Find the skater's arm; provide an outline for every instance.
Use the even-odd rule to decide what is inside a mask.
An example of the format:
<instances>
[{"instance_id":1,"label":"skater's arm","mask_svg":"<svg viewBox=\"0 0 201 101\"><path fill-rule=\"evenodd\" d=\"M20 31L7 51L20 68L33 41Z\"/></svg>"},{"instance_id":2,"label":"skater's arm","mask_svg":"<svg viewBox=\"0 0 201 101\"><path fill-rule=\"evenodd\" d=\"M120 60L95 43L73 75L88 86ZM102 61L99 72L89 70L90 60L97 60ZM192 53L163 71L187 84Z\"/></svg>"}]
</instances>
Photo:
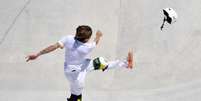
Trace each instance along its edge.
<instances>
[{"instance_id":1,"label":"skater's arm","mask_svg":"<svg viewBox=\"0 0 201 101\"><path fill-rule=\"evenodd\" d=\"M102 36L103 35L101 31L97 31L96 33L96 37L95 37L94 41L96 44L97 45L99 43L100 39Z\"/></svg>"},{"instance_id":2,"label":"skater's arm","mask_svg":"<svg viewBox=\"0 0 201 101\"><path fill-rule=\"evenodd\" d=\"M56 44L51 45L44 49L40 51L37 55L39 56L45 54L46 54L55 50L59 48L64 48L58 43L54 43Z\"/></svg>"},{"instance_id":3,"label":"skater's arm","mask_svg":"<svg viewBox=\"0 0 201 101\"><path fill-rule=\"evenodd\" d=\"M81 52L86 53L86 54L91 52L96 46L99 42L101 37L102 37L102 32L98 31L96 33L96 37L94 39L92 43L85 44L83 47L80 47Z\"/></svg>"},{"instance_id":4,"label":"skater's arm","mask_svg":"<svg viewBox=\"0 0 201 101\"><path fill-rule=\"evenodd\" d=\"M44 54L50 53L51 52L59 48L63 48L58 42L54 44L47 47L39 52L38 53L29 55L26 57L28 59L26 61L28 62L30 60L34 60L40 56Z\"/></svg>"}]
</instances>

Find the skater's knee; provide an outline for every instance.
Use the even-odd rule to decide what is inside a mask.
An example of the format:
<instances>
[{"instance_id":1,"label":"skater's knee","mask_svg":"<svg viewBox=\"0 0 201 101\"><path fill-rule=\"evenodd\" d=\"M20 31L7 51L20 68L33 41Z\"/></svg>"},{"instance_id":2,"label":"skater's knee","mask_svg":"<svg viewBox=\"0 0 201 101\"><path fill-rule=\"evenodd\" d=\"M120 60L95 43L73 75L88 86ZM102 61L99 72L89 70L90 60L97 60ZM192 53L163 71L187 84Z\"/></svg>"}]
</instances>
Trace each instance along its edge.
<instances>
[{"instance_id":1,"label":"skater's knee","mask_svg":"<svg viewBox=\"0 0 201 101\"><path fill-rule=\"evenodd\" d=\"M107 69L108 65L108 64L103 57L97 57L99 58L95 58L93 61L94 70L103 70L103 71Z\"/></svg>"}]
</instances>

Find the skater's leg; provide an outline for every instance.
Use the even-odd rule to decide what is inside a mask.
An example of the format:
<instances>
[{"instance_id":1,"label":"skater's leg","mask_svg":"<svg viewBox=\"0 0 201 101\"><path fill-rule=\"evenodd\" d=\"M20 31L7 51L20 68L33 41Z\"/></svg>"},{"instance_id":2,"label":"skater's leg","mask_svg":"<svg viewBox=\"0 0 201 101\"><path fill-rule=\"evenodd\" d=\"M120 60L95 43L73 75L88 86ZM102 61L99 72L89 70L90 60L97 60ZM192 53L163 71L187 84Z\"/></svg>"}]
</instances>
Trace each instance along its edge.
<instances>
[{"instance_id":1,"label":"skater's leg","mask_svg":"<svg viewBox=\"0 0 201 101\"><path fill-rule=\"evenodd\" d=\"M121 68L127 68L128 66L128 62L127 64L126 58L125 60L121 60L109 61L108 64L107 69Z\"/></svg>"},{"instance_id":2,"label":"skater's leg","mask_svg":"<svg viewBox=\"0 0 201 101\"><path fill-rule=\"evenodd\" d=\"M95 68L94 63L93 59L87 69L87 71L100 70L104 71L107 70L117 68L128 68L128 63L126 59L124 60L117 60L113 61L105 62L105 66L104 64L103 68L99 66L98 68L98 66L96 67Z\"/></svg>"},{"instance_id":3,"label":"skater's leg","mask_svg":"<svg viewBox=\"0 0 201 101\"><path fill-rule=\"evenodd\" d=\"M69 81L70 85L70 90L71 94L70 98L67 99L67 101L82 101L82 92L84 87L84 83L86 74L86 70L76 73L65 73L65 74Z\"/></svg>"},{"instance_id":4,"label":"skater's leg","mask_svg":"<svg viewBox=\"0 0 201 101\"><path fill-rule=\"evenodd\" d=\"M122 60L118 60L112 61L107 62L104 58L100 57L97 58L93 60L91 60L88 62L87 71L98 70L102 70L104 71L108 69L119 68L128 68L132 69L133 65L133 54L132 52L128 52L128 54L127 59Z\"/></svg>"},{"instance_id":5,"label":"skater's leg","mask_svg":"<svg viewBox=\"0 0 201 101\"><path fill-rule=\"evenodd\" d=\"M133 53L132 52L128 52L128 54L127 59L121 60L119 60L108 62L108 67L106 68L111 69L120 67L124 68L128 68L132 69L133 65Z\"/></svg>"}]
</instances>

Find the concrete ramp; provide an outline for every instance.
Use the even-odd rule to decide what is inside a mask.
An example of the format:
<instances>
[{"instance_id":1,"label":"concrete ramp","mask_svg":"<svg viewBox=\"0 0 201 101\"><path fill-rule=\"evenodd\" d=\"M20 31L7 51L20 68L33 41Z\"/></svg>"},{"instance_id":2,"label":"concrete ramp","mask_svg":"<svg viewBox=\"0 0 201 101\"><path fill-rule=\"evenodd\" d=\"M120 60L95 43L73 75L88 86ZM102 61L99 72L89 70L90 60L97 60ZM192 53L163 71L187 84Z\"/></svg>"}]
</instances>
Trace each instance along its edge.
<instances>
[{"instance_id":1,"label":"concrete ramp","mask_svg":"<svg viewBox=\"0 0 201 101\"><path fill-rule=\"evenodd\" d=\"M92 52L91 57L103 56L111 60L125 58L129 49L133 49L136 61L136 66L135 70L117 69L105 72L98 71L89 73L86 79L86 86L83 95L83 101L172 101L201 101L201 54L201 19L201 0L155 0L151 1L145 0L19 0L15 1L11 0L0 0L0 55L0 101L65 101L67 96L69 96L69 85L63 73L64 50L58 50L52 53L42 56L38 60L27 63L25 61L25 55L32 53L37 52L49 45L55 43L63 36L75 33L75 28L79 25L86 24L92 26L94 34L98 29L105 33L99 46ZM172 25L166 25L163 31L159 30L163 19L162 8L171 7L176 10L179 16L178 21Z\"/></svg>"},{"instance_id":2,"label":"concrete ramp","mask_svg":"<svg viewBox=\"0 0 201 101\"><path fill-rule=\"evenodd\" d=\"M118 51L117 57L121 57L131 46L135 52L136 62L136 70L132 72L127 74L123 71L116 71L115 73L114 84L119 84L114 88L122 88L126 89L130 92L128 97L132 96L130 101L199 101L200 99L199 95L201 95L201 88L200 84L201 80L200 75L201 71L200 64L201 57L200 53L201 49L201 31L200 26L201 22L199 18L201 14L197 13L200 9L201 2L196 0L192 1L176 1L168 0L170 1L160 0L151 1L143 0L122 0L121 5L120 22L119 26L118 41L117 51ZM179 16L178 20L175 24L171 25L166 24L165 29L161 32L160 28L163 18L161 9L166 7L170 7L174 8L177 12Z\"/></svg>"}]
</instances>

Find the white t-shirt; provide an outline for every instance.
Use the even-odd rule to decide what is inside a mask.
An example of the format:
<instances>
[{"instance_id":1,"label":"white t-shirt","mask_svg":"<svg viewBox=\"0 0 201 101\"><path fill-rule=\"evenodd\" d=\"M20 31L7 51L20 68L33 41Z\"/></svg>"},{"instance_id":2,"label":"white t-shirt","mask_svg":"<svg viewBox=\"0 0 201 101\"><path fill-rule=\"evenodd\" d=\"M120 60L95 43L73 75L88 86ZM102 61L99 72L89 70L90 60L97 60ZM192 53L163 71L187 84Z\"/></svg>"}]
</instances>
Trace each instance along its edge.
<instances>
[{"instance_id":1,"label":"white t-shirt","mask_svg":"<svg viewBox=\"0 0 201 101\"><path fill-rule=\"evenodd\" d=\"M87 43L83 43L75 39L73 35L69 35L67 36L66 36L60 39L58 42L61 46L64 46L65 50L65 64L64 68L66 69L70 66L73 67L71 66L77 66L82 65L82 63L86 60L89 53L96 47L96 43L95 42ZM74 67L76 68L78 67Z\"/></svg>"}]
</instances>

